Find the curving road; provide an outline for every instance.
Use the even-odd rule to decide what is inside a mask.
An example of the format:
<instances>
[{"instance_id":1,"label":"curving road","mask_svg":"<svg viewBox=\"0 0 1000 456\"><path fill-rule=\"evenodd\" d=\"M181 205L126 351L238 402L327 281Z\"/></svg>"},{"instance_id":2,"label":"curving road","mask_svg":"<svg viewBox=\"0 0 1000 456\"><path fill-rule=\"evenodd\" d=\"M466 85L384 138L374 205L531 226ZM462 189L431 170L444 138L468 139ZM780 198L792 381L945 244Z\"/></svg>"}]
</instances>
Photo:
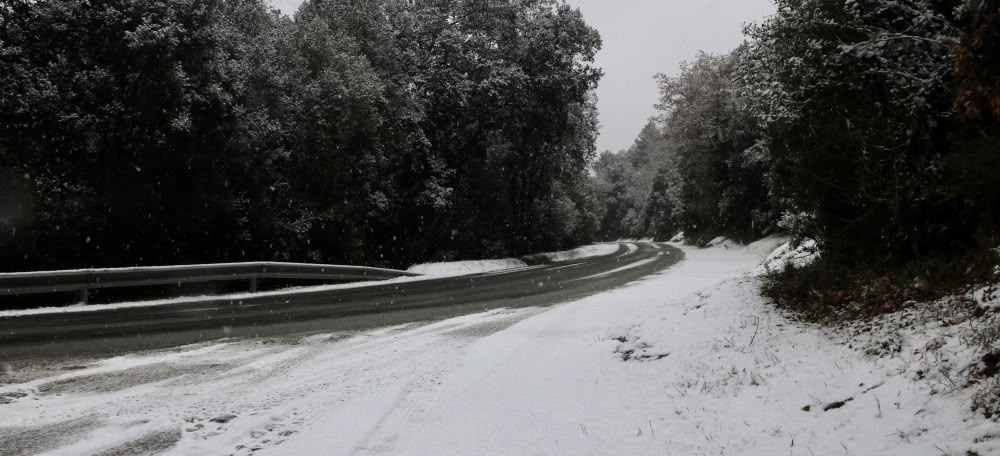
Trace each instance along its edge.
<instances>
[{"instance_id":1,"label":"curving road","mask_svg":"<svg viewBox=\"0 0 1000 456\"><path fill-rule=\"evenodd\" d=\"M382 326L440 319L505 307L545 306L573 300L617 287L670 267L684 257L682 251L664 243L637 242L620 244L616 254L540 265L513 270L443 278L401 281L362 287L320 291L306 289L242 299L214 298L170 305L7 317L0 317L0 362L17 363L42 358L112 355L146 349L165 348L229 337L281 336L317 332L369 329Z\"/></svg>"}]
</instances>

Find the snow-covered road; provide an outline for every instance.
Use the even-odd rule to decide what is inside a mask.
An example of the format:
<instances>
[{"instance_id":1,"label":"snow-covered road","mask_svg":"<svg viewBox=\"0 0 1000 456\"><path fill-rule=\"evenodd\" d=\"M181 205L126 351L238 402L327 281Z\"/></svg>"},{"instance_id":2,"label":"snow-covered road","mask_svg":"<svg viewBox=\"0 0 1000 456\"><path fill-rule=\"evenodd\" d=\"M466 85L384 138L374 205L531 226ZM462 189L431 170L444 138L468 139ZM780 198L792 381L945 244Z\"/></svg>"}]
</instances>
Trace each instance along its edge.
<instances>
[{"instance_id":1,"label":"snow-covered road","mask_svg":"<svg viewBox=\"0 0 1000 456\"><path fill-rule=\"evenodd\" d=\"M999 449L988 436L1000 434L997 423L976 418L963 404L961 394L929 394L930 385L913 380L895 364L866 359L822 330L790 322L763 303L754 293L753 278L746 275L762 258L746 249L685 249L686 259L672 268L623 288L557 307L499 310L426 324L415 324L362 332L199 345L78 365L56 363L6 375L11 384L0 385L0 440L3 454L258 454L405 455L614 454L866 454L934 455L968 449L975 439L978 455ZM845 399L840 408L822 409Z\"/></svg>"}]
</instances>

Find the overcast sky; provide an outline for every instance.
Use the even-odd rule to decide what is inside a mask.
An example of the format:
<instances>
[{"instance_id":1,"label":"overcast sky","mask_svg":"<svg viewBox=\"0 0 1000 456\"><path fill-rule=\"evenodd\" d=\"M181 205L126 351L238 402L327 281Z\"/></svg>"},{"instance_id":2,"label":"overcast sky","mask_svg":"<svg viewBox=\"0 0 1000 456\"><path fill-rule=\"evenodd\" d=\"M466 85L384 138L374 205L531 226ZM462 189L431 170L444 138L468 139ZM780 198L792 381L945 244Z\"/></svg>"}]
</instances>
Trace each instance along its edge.
<instances>
[{"instance_id":1,"label":"overcast sky","mask_svg":"<svg viewBox=\"0 0 1000 456\"><path fill-rule=\"evenodd\" d=\"M581 9L588 23L601 33L604 44L596 63L606 72L598 90L601 130L597 150L618 150L628 148L648 119L656 113L654 107L659 95L652 75L659 73L676 74L682 61L689 60L700 50L712 53L721 53L732 49L742 43L742 24L758 21L775 11L771 0L566 0ZM274 5L291 15L302 0L271 0Z\"/></svg>"}]
</instances>

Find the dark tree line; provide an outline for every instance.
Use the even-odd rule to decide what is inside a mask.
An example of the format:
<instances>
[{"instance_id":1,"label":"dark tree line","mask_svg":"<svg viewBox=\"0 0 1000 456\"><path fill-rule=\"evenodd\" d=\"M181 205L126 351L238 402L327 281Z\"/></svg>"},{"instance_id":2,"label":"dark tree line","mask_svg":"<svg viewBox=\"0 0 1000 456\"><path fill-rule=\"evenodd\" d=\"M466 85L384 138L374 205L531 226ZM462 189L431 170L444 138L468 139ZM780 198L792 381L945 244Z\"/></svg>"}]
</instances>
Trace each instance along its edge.
<instances>
[{"instance_id":1,"label":"dark tree line","mask_svg":"<svg viewBox=\"0 0 1000 456\"><path fill-rule=\"evenodd\" d=\"M681 230L701 240L722 234L748 240L776 230L819 240L827 262L858 265L889 264L995 246L998 239L1000 193L995 184L1000 167L1000 32L1000 3L993 0L871 0L833 1L778 0L776 14L746 29L748 43L726 56L701 55L683 67L678 77L659 76L661 117L655 127L659 137L645 130L637 144L656 142L665 157L652 179L618 171L633 158L635 149L599 160L595 179L608 212L643 214L632 223L616 227L618 217L607 217L600 230L603 236L669 236Z\"/></svg>"},{"instance_id":2,"label":"dark tree line","mask_svg":"<svg viewBox=\"0 0 1000 456\"><path fill-rule=\"evenodd\" d=\"M673 150L669 147L655 122L650 121L642 130L632 147L619 153L603 152L594 164L594 187L602 202L599 237L607 241L625 237L640 237L655 236L668 238L673 235L657 231L663 229L666 221L659 218L655 187L661 177L658 173L673 169Z\"/></svg>"},{"instance_id":3,"label":"dark tree line","mask_svg":"<svg viewBox=\"0 0 1000 456\"><path fill-rule=\"evenodd\" d=\"M601 73L590 65L601 39L576 10L554 0L310 0L291 19L268 9L261 0L150 0L146 1L0 0L0 270L271 259L401 266L427 260L519 254L533 250L558 248L591 239L598 229L597 202L587 178L597 125L592 93Z\"/></svg>"},{"instance_id":4,"label":"dark tree line","mask_svg":"<svg viewBox=\"0 0 1000 456\"><path fill-rule=\"evenodd\" d=\"M765 180L766 162L760 143L762 136L747 108L748 101L740 95L737 72L742 49L728 55L716 56L701 54L693 61L683 65L680 74L674 77L661 74L656 77L661 93L659 104L660 117L645 127L633 147L619 154L604 153L597 162L595 180L608 209L601 232L605 238L628 237L651 237L667 240L682 231L690 241L700 242L722 235L748 241L773 231L776 215Z\"/></svg>"}]
</instances>

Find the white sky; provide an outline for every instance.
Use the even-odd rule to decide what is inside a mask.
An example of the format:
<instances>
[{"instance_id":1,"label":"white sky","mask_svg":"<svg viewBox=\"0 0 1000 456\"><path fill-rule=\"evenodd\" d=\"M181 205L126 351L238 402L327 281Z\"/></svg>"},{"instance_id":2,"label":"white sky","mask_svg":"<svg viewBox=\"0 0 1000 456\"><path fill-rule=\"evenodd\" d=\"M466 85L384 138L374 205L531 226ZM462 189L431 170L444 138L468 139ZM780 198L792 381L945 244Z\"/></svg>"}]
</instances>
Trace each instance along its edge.
<instances>
[{"instance_id":1,"label":"white sky","mask_svg":"<svg viewBox=\"0 0 1000 456\"><path fill-rule=\"evenodd\" d=\"M738 46L743 40L742 27L745 23L757 21L774 12L775 8L771 0L566 0L569 4L580 7L588 23L601 33L604 45L595 62L606 72L598 90L600 119L602 127L598 142L598 151L624 149L630 146L648 119L657 113L653 107L659 97L653 75L657 73L677 74L681 62L692 59L699 50L714 53L726 52ZM302 0L270 0L276 7L291 15Z\"/></svg>"}]
</instances>

